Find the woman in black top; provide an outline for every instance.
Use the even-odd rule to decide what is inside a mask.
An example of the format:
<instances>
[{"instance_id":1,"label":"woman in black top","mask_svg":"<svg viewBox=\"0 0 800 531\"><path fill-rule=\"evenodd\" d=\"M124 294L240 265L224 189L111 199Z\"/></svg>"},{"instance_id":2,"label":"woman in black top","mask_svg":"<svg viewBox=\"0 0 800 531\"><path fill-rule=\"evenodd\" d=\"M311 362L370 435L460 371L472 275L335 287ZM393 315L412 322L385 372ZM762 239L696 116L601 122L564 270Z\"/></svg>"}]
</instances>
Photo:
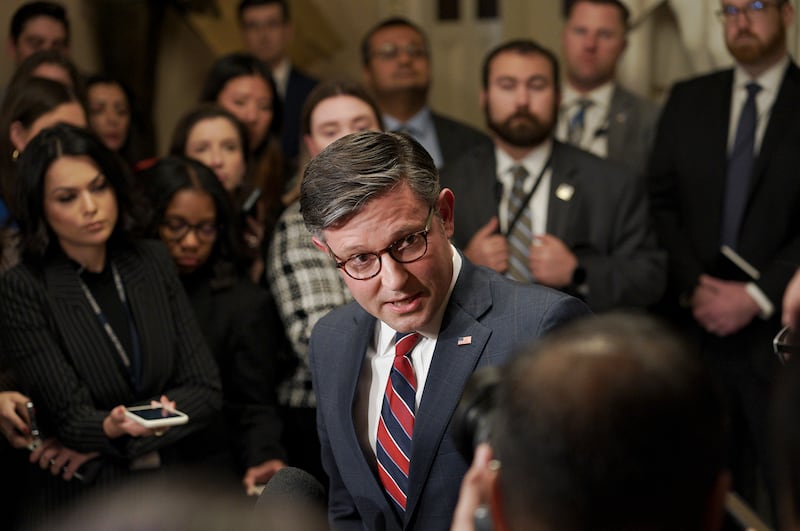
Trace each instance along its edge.
<instances>
[{"instance_id":1,"label":"woman in black top","mask_svg":"<svg viewBox=\"0 0 800 531\"><path fill-rule=\"evenodd\" d=\"M34 400L42 435L56 437L63 445L81 453L97 453L102 464L94 484L107 484L135 476L142 470L158 470L181 461L175 443L209 423L222 405L218 372L166 251L161 243L136 241L126 230L131 224L126 174L122 164L96 137L81 128L60 124L41 132L28 144L20 159L15 216L20 230L21 263L0 279L0 335L3 339L2 359L14 372L19 389ZM64 463L56 461L48 474L32 468L24 479L29 515L49 515L53 509L91 487L86 484L59 478ZM125 407L155 402L173 404L189 415L189 423L163 431L146 428L125 416ZM48 464L46 454L40 463Z\"/></svg>"},{"instance_id":2,"label":"woman in black top","mask_svg":"<svg viewBox=\"0 0 800 531\"><path fill-rule=\"evenodd\" d=\"M231 212L230 197L212 170L200 162L182 157L167 157L140 174L140 182L150 196L153 213L148 232L166 243L218 366L222 381L225 425L222 418L208 429L201 445L185 449L185 453L208 465L217 463L235 472L250 493L257 482L264 483L284 464L285 454L280 444L281 426L276 408L276 376L275 361L284 339L276 309L267 291L253 284L242 269L237 268L236 224Z\"/></svg>"}]
</instances>

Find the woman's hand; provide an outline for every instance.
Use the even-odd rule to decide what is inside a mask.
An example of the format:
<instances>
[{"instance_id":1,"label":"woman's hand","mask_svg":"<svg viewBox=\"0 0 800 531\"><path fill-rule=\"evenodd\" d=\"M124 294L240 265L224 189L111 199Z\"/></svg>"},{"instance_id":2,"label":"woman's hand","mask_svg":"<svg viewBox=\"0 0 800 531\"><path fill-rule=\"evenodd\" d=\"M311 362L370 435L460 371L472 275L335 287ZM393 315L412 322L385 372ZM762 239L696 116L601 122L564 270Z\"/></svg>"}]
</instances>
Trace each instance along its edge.
<instances>
[{"instance_id":1,"label":"woman's hand","mask_svg":"<svg viewBox=\"0 0 800 531\"><path fill-rule=\"evenodd\" d=\"M84 454L70 449L63 446L60 442L53 438L48 438L41 443L38 447L31 452L29 459L31 463L38 463L43 470L49 470L54 475L62 475L63 479L68 481L72 479L76 471L86 462L100 455L96 452Z\"/></svg>"},{"instance_id":2,"label":"woman's hand","mask_svg":"<svg viewBox=\"0 0 800 531\"><path fill-rule=\"evenodd\" d=\"M111 410L108 416L103 420L103 430L108 438L113 439L126 435L136 437L159 436L163 435L169 428L165 427L154 429L148 428L129 418L125 414L126 407L121 405ZM170 401L166 395L162 395L159 401L151 400L151 406L155 407L159 406L169 409L176 409L176 402Z\"/></svg>"},{"instance_id":3,"label":"woman's hand","mask_svg":"<svg viewBox=\"0 0 800 531\"><path fill-rule=\"evenodd\" d=\"M0 430L12 447L19 448L26 448L31 441L30 430L25 405L29 400L29 398L15 391L0 392Z\"/></svg>"}]
</instances>

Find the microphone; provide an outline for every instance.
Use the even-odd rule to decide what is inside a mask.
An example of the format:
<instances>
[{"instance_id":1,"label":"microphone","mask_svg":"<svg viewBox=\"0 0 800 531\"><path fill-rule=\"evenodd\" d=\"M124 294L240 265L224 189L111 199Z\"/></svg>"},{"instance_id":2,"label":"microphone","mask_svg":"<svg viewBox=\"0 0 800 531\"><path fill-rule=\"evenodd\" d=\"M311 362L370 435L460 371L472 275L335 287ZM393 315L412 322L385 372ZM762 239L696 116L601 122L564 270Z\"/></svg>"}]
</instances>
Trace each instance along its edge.
<instances>
[{"instance_id":1,"label":"microphone","mask_svg":"<svg viewBox=\"0 0 800 531\"><path fill-rule=\"evenodd\" d=\"M276 472L264 488L257 501L255 509L259 514L270 521L271 525L265 528L277 530L327 530L327 499L325 489L317 479L307 472L299 468L293 467L285 467Z\"/></svg>"}]
</instances>

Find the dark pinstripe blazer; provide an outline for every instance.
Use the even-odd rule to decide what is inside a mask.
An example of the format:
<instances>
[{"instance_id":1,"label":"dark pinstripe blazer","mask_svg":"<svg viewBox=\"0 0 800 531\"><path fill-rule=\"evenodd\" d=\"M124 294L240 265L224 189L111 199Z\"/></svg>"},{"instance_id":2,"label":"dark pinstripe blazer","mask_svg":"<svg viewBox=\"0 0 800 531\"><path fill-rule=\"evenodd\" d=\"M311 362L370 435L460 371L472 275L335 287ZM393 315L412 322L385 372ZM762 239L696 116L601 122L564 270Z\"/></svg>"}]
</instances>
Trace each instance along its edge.
<instances>
[{"instance_id":1,"label":"dark pinstripe blazer","mask_svg":"<svg viewBox=\"0 0 800 531\"><path fill-rule=\"evenodd\" d=\"M2 355L15 372L20 389L34 399L45 435L56 436L66 446L81 452L99 452L107 463L97 481L109 480L126 474L129 460L158 449L165 464L170 461L170 445L201 427L221 408L221 394L216 365L210 355L169 255L160 242L141 242L109 254L122 277L141 343L142 357L142 394L136 395L122 363L84 296L74 266L63 254L39 269L23 262L0 279L0 335L3 339ZM132 405L158 398L163 392L191 419L186 426L172 428L162 437L108 439L103 433L102 423L109 410L118 405ZM50 498L59 499L80 488L74 481L69 484L58 479L57 490Z\"/></svg>"}]
</instances>

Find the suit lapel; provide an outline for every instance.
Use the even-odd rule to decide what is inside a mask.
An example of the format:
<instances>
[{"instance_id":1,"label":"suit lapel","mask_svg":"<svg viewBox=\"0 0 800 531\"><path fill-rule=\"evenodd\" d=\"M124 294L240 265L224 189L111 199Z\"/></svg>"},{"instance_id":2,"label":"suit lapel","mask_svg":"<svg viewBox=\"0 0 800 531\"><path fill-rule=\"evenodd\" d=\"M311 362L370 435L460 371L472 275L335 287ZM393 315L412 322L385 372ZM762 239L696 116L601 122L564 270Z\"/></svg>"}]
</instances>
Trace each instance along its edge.
<instances>
[{"instance_id":1,"label":"suit lapel","mask_svg":"<svg viewBox=\"0 0 800 531\"><path fill-rule=\"evenodd\" d=\"M627 136L630 130L628 125L631 103L630 97L619 86L615 85L610 103L608 116L606 125L604 124L607 129L608 141L607 151L609 158L613 158L611 154L622 153L626 151L625 147L628 142Z\"/></svg>"},{"instance_id":2,"label":"suit lapel","mask_svg":"<svg viewBox=\"0 0 800 531\"><path fill-rule=\"evenodd\" d=\"M58 257L44 269L44 278L52 304L54 318L60 331L59 335L64 344L66 354L71 360L79 374L101 374L112 375L115 379L113 386L118 389L130 389L133 398L131 385L126 368L112 346L108 337L99 323L81 288L75 267L64 255ZM80 330L73 329L76 323L82 323ZM95 347L87 350L87 344ZM103 386L110 387L112 383Z\"/></svg>"},{"instance_id":3,"label":"suit lapel","mask_svg":"<svg viewBox=\"0 0 800 531\"><path fill-rule=\"evenodd\" d=\"M800 70L792 61L786 72L769 117L769 122L765 131L750 183L750 197L764 174L769 160L774 160L773 153L781 143L786 131L792 124L795 119L797 103L795 96L800 90Z\"/></svg>"},{"instance_id":4,"label":"suit lapel","mask_svg":"<svg viewBox=\"0 0 800 531\"><path fill-rule=\"evenodd\" d=\"M552 168L546 228L547 232L567 242L570 241L568 231L571 207L576 200L575 195L581 193L575 180L576 168L570 159L564 152L566 146L554 140L551 166Z\"/></svg>"},{"instance_id":5,"label":"suit lapel","mask_svg":"<svg viewBox=\"0 0 800 531\"><path fill-rule=\"evenodd\" d=\"M475 369L491 334L490 330L476 320L492 306L492 296L488 284L475 282L476 269L465 260L459 277L445 313L426 381L414 428L413 445L409 479L409 489L406 514L406 522L410 521L429 476L433 462L467 381ZM469 344L459 345L459 338L470 337Z\"/></svg>"}]
</instances>

